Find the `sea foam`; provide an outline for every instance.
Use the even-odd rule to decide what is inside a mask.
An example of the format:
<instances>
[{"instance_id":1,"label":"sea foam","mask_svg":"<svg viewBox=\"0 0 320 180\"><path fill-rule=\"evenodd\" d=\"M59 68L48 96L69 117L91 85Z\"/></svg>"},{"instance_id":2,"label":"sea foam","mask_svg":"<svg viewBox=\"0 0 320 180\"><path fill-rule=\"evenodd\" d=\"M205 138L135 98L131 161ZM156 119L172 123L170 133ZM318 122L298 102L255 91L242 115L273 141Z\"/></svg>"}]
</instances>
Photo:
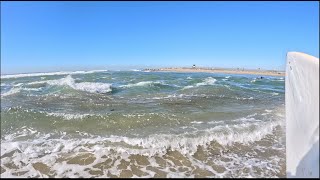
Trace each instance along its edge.
<instances>
[{"instance_id":1,"label":"sea foam","mask_svg":"<svg viewBox=\"0 0 320 180\"><path fill-rule=\"evenodd\" d=\"M149 86L162 85L169 85L159 81L140 81L142 82L134 83L125 85L121 85L118 87L124 88L139 87Z\"/></svg>"},{"instance_id":2,"label":"sea foam","mask_svg":"<svg viewBox=\"0 0 320 180\"><path fill-rule=\"evenodd\" d=\"M74 79L70 76L72 75L68 75L67 77L60 79L56 80L38 81L28 83L29 85L40 84L46 83L50 85L64 86L68 86L76 90L84 91L92 93L105 93L110 92L112 91L111 84L106 83L90 82L84 82L76 83Z\"/></svg>"},{"instance_id":3,"label":"sea foam","mask_svg":"<svg viewBox=\"0 0 320 180\"><path fill-rule=\"evenodd\" d=\"M217 80L215 78L211 77L209 77L205 78L201 83L196 83L194 86L192 85L185 86L183 89L187 89L195 87L203 86L208 85L214 85Z\"/></svg>"},{"instance_id":4,"label":"sea foam","mask_svg":"<svg viewBox=\"0 0 320 180\"><path fill-rule=\"evenodd\" d=\"M12 88L7 92L1 94L1 97L3 97L15 94L20 92L21 90L21 88L20 87L16 88L14 87Z\"/></svg>"},{"instance_id":5,"label":"sea foam","mask_svg":"<svg viewBox=\"0 0 320 180\"><path fill-rule=\"evenodd\" d=\"M199 83L196 84L197 88L198 86L209 85L213 85L217 80L216 79L212 77L207 77L209 78L206 78L203 82Z\"/></svg>"},{"instance_id":6,"label":"sea foam","mask_svg":"<svg viewBox=\"0 0 320 180\"><path fill-rule=\"evenodd\" d=\"M58 139L47 139L52 136L39 133L31 128L24 128L22 131L7 135L3 138L5 139L1 147L1 155L11 152L16 148L27 153L26 150L32 147L40 150L34 151L29 151L28 153L41 152L49 151L53 153L57 143L61 143L64 144L59 151L61 153L66 153L73 149L73 150L80 149L79 145L100 144L103 142L107 142L118 143L123 142L129 146L118 146L112 147L125 150L128 154L137 154L151 156L158 154L166 154L168 149L176 150L183 154L196 153L198 146L207 146L210 142L215 141L224 146L236 143L248 144L260 140L268 134L271 134L275 127L284 124L280 121L272 121L268 122L263 122L247 123L232 125L220 125L201 131L195 131L177 135L173 134L154 134L144 138L136 138L121 136L114 136L104 137L89 135L91 139L82 138L79 140L73 139L63 140L62 138ZM36 133L37 138L34 142L28 141L16 141L17 138L24 136L29 136ZM110 147L106 145L105 149L109 149ZM45 142L45 146L41 145Z\"/></svg>"},{"instance_id":7,"label":"sea foam","mask_svg":"<svg viewBox=\"0 0 320 180\"><path fill-rule=\"evenodd\" d=\"M92 70L90 71L81 71L65 72L56 72L40 73L36 73L20 74L5 75L1 75L1 79L16 78L27 77L44 76L60 75L77 74L86 74L98 72L104 72L108 70Z\"/></svg>"}]
</instances>

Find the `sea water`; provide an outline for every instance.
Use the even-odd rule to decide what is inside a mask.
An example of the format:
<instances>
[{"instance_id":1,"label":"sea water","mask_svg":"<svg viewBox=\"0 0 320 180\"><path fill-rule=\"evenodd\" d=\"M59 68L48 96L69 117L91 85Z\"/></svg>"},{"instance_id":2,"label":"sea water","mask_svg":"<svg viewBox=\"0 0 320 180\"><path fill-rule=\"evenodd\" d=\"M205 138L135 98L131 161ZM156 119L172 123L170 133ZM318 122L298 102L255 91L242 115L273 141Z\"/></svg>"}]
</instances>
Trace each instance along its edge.
<instances>
[{"instance_id":1,"label":"sea water","mask_svg":"<svg viewBox=\"0 0 320 180\"><path fill-rule=\"evenodd\" d=\"M280 77L249 75L240 75L205 73L145 72L141 71L105 71L87 71L2 75L1 80L1 177L196 177L285 177L285 134L284 77Z\"/></svg>"}]
</instances>

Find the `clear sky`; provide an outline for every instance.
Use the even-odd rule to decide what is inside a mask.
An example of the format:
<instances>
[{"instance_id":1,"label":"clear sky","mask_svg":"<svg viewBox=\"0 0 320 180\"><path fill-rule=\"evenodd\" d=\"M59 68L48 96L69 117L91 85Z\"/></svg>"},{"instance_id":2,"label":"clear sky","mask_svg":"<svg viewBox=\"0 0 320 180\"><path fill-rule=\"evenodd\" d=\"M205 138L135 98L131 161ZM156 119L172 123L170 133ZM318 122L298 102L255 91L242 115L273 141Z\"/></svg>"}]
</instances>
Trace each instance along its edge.
<instances>
[{"instance_id":1,"label":"clear sky","mask_svg":"<svg viewBox=\"0 0 320 180\"><path fill-rule=\"evenodd\" d=\"M191 66L195 64L201 66L239 68L256 68L285 70L285 54L289 51L304 52L319 58L319 2L91 2L1 2L1 73L41 72L63 70L107 69L112 67L181 66Z\"/></svg>"}]
</instances>

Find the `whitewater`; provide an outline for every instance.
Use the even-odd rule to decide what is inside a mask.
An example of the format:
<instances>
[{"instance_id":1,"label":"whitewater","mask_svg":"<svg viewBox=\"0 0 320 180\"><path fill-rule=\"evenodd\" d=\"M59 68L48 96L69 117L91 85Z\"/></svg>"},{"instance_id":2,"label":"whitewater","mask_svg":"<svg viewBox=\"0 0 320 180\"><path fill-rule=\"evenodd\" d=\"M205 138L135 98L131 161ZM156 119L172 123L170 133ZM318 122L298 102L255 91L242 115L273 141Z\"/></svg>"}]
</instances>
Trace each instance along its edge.
<instances>
[{"instance_id":1,"label":"whitewater","mask_svg":"<svg viewBox=\"0 0 320 180\"><path fill-rule=\"evenodd\" d=\"M202 73L147 72L135 69L128 71L109 71L105 70L1 75L1 177L168 177L285 177L285 132L284 77L241 75Z\"/></svg>"}]
</instances>

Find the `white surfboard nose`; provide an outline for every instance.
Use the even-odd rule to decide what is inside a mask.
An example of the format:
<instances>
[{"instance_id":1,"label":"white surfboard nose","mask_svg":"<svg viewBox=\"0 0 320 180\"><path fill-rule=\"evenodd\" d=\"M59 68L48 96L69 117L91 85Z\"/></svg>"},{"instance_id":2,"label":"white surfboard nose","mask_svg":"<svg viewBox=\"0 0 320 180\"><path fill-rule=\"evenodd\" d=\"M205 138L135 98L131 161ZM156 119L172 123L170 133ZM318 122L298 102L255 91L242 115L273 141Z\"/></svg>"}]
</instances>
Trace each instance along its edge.
<instances>
[{"instance_id":1,"label":"white surfboard nose","mask_svg":"<svg viewBox=\"0 0 320 180\"><path fill-rule=\"evenodd\" d=\"M289 52L287 55L285 89L286 117L286 161L287 177L319 177L319 58L314 57L300 52Z\"/></svg>"}]
</instances>

